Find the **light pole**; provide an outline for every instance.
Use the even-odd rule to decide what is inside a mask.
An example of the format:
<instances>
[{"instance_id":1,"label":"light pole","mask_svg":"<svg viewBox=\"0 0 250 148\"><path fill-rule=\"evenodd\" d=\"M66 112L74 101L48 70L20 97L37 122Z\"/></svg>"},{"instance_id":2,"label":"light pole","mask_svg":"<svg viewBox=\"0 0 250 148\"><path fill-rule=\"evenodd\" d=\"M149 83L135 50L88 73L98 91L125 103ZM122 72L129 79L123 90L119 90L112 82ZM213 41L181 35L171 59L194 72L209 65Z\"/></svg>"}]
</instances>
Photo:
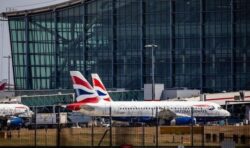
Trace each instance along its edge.
<instances>
[{"instance_id":1,"label":"light pole","mask_svg":"<svg viewBox=\"0 0 250 148\"><path fill-rule=\"evenodd\" d=\"M152 73L151 71L152 75L151 74L152 77L152 99L155 100L155 86L154 73L155 61L154 48L157 48L158 46L154 44L148 44L144 46L146 47L144 48L151 48L151 64L152 68L151 66Z\"/></svg>"},{"instance_id":2,"label":"light pole","mask_svg":"<svg viewBox=\"0 0 250 148\"><path fill-rule=\"evenodd\" d=\"M11 56L9 55L7 56L3 56L3 58L7 58L8 60L8 91L10 88L10 62Z\"/></svg>"}]
</instances>

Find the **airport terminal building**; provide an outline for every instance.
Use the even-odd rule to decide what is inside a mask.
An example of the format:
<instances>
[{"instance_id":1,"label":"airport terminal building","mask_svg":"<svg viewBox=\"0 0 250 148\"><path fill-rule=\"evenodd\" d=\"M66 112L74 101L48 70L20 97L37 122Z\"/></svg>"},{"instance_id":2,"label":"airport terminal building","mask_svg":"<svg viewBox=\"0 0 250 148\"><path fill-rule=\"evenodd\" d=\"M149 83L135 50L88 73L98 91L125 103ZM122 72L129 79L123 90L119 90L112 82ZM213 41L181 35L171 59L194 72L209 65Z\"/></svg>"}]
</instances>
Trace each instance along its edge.
<instances>
[{"instance_id":1,"label":"airport terminal building","mask_svg":"<svg viewBox=\"0 0 250 148\"><path fill-rule=\"evenodd\" d=\"M90 73L98 73L108 88L142 89L145 83L151 83L151 62L152 58L151 49L146 45L158 45L154 48L155 60L155 83L164 83L165 88L178 87L185 87L193 89L200 89L204 92L212 92L246 90L250 88L250 0L244 0L73 0L61 4L35 9L2 14L8 18L11 44L15 89L20 90L55 89L71 89L72 85L69 74L69 70L79 70L90 80Z\"/></svg>"}]
</instances>

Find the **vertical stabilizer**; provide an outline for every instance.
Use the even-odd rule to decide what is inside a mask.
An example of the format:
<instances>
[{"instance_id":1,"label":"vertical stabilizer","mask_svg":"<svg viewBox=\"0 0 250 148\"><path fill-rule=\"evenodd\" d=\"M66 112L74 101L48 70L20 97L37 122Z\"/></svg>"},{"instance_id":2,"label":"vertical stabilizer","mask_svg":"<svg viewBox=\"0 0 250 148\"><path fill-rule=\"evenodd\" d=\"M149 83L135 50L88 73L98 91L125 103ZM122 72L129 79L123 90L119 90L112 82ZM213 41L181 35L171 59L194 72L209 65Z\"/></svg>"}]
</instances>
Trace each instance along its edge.
<instances>
[{"instance_id":1,"label":"vertical stabilizer","mask_svg":"<svg viewBox=\"0 0 250 148\"><path fill-rule=\"evenodd\" d=\"M71 78L73 82L73 87L75 91L76 97L76 101L78 102L95 103L99 102L99 98L100 98L97 93L94 89L89 83L83 75L78 71L70 71Z\"/></svg>"},{"instance_id":2,"label":"vertical stabilizer","mask_svg":"<svg viewBox=\"0 0 250 148\"><path fill-rule=\"evenodd\" d=\"M107 91L100 78L98 74L91 74L92 78L93 86L100 98L101 99L105 101L110 101L108 102L112 101L112 100Z\"/></svg>"},{"instance_id":3,"label":"vertical stabilizer","mask_svg":"<svg viewBox=\"0 0 250 148\"><path fill-rule=\"evenodd\" d=\"M0 91L6 90L5 89L5 88L7 84L7 79L5 79L1 81L0 84Z\"/></svg>"}]
</instances>

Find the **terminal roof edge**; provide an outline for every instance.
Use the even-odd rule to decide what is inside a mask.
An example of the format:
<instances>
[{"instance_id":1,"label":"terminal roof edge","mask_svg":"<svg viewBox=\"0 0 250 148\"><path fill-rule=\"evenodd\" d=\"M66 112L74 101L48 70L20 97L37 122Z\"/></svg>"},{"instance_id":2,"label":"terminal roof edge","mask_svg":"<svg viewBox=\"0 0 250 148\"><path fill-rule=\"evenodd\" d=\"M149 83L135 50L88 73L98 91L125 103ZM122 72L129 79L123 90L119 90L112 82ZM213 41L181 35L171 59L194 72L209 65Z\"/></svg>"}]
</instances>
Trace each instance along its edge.
<instances>
[{"instance_id":1,"label":"terminal roof edge","mask_svg":"<svg viewBox=\"0 0 250 148\"><path fill-rule=\"evenodd\" d=\"M0 13L0 17L6 17L4 18L19 16L23 16L33 14L40 13L44 12L53 11L57 9L58 9L71 6L76 4L83 3L88 0L71 0L57 4L47 6L43 7L37 8L26 10L16 11L10 12L6 12Z\"/></svg>"}]
</instances>

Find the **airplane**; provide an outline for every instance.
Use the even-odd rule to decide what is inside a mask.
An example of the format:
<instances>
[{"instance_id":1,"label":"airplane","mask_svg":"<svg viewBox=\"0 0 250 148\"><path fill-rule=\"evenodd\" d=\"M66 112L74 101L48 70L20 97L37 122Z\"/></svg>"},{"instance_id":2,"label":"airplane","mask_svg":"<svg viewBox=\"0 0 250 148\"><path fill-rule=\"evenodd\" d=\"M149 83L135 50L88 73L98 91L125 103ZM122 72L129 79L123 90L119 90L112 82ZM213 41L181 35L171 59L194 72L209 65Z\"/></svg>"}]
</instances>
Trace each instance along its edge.
<instances>
[{"instance_id":1,"label":"airplane","mask_svg":"<svg viewBox=\"0 0 250 148\"><path fill-rule=\"evenodd\" d=\"M108 96L109 96L107 91L97 74L93 74L92 78L94 82L94 88L93 88L79 71L69 71L73 81L73 85L74 89L77 93L77 103L69 105L68 109L75 109L80 112L84 114L89 116L108 117L111 115L113 120L124 121L131 123L140 122L146 123L150 123L158 121L158 119L164 120L176 125L180 125L189 124L195 121L200 122L216 121L224 119L230 116L229 112L221 108L221 106L217 104L211 102L191 101L111 101L111 99L103 99ZM80 84L73 80L80 79L84 82ZM91 99L95 97L95 101L89 101L86 99ZM95 87L96 91L92 91ZM193 119L191 114L193 114Z\"/></svg>"},{"instance_id":2,"label":"airplane","mask_svg":"<svg viewBox=\"0 0 250 148\"><path fill-rule=\"evenodd\" d=\"M23 125L24 123L23 117L24 118L29 118L31 117L33 113L28 106L21 104L11 103L13 104L0 104L0 129L6 126L9 127L19 127Z\"/></svg>"},{"instance_id":3,"label":"airplane","mask_svg":"<svg viewBox=\"0 0 250 148\"><path fill-rule=\"evenodd\" d=\"M0 91L3 91L5 88L7 84L7 79L5 79L1 81L0 84Z\"/></svg>"}]
</instances>

